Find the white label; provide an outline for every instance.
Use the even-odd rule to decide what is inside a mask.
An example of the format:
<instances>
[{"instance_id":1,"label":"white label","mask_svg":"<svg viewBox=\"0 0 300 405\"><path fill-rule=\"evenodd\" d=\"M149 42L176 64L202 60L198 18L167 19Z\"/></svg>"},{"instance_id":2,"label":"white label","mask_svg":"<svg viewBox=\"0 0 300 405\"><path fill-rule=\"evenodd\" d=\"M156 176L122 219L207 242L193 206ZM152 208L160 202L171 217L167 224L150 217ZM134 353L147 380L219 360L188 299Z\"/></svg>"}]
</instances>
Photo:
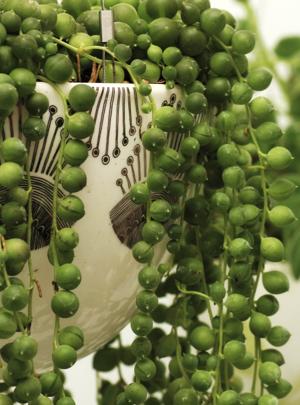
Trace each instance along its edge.
<instances>
[{"instance_id":1,"label":"white label","mask_svg":"<svg viewBox=\"0 0 300 405\"><path fill-rule=\"evenodd\" d=\"M113 14L112 10L103 10L99 13L101 13L101 41L104 42L108 42L109 40L114 38L113 19Z\"/></svg>"}]
</instances>

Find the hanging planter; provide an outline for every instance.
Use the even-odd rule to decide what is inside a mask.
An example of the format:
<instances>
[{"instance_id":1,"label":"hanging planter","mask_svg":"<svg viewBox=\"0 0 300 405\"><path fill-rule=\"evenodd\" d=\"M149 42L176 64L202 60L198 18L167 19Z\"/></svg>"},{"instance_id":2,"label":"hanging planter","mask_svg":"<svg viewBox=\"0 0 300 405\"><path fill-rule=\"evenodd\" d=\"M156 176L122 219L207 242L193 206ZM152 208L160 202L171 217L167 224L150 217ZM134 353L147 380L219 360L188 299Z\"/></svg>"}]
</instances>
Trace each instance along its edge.
<instances>
[{"instance_id":1,"label":"hanging planter","mask_svg":"<svg viewBox=\"0 0 300 405\"><path fill-rule=\"evenodd\" d=\"M138 206L131 201L129 194L131 186L145 179L148 173L149 157L141 142L142 133L151 125L151 115L142 113L140 97L132 84L92 84L97 96L91 114L95 121L95 131L87 141L89 155L83 167L88 179L87 185L79 195L85 203L86 216L73 227L77 232L86 236L77 248L74 261L79 268L83 269L82 282L77 291L81 298L80 311L72 320L84 330L85 344L79 355L84 356L94 351L111 339L125 326L136 308L134 300L138 287L137 274L140 267L133 257L130 249L141 238L141 229L145 221L145 208ZM54 89L46 83L37 83L36 91L45 94L49 100L49 107L43 118L47 128L45 137L31 146L29 159L32 187L33 221L31 245L36 282L39 288L34 291L32 333L39 343L39 350L35 365L40 371L49 368L51 364L51 344L53 336L53 314L48 310L53 293L50 287L53 281L52 266L49 262L47 256L51 235L53 186L60 142L60 134L64 125L64 117L63 104ZM21 106L6 120L3 130L3 139L14 137L22 139L22 127L29 113ZM181 93L179 89L167 90L164 85L153 85L153 96L157 105L169 105L178 109L181 105ZM172 136L170 143L178 150L182 135ZM64 93L68 94L75 85L71 83L63 86ZM165 249L162 245L157 254L157 260L161 260L165 253ZM58 197L63 198L68 194L61 186ZM71 225L59 220L59 228ZM62 326L67 326L71 322L63 321ZM27 273L22 278L26 282Z\"/></svg>"},{"instance_id":2,"label":"hanging planter","mask_svg":"<svg viewBox=\"0 0 300 405\"><path fill-rule=\"evenodd\" d=\"M283 132L274 121L272 102L264 97L254 97L254 90L265 90L270 84L273 76L263 68L250 77L247 56L255 46L255 36L247 30L236 30L236 21L230 13L210 7L210 0L125 0L107 0L100 4L113 10L102 10L98 0L63 0L62 5L28 0L0 0L0 122L2 131L0 177L2 204L0 214L0 332L4 384L0 404L10 405L15 401L32 405L49 405L53 400L56 405L75 405L64 387L61 371L72 367L78 358L96 350L92 366L100 373L118 369L118 378L115 384L103 381L98 390L100 405L162 404L171 405L237 405L245 401L260 405L277 405L277 399L290 393L291 385L281 377L282 357L262 348L262 338L277 348L287 342L290 336L285 327L273 325L269 318L278 311L278 303L274 295L288 290L288 281L282 272L266 272L265 261L278 262L284 260L284 247L280 239L269 232L269 222L278 229L295 221L294 213L284 206L274 207L275 202L290 197L296 186L286 179L273 180L272 171L284 170L292 160L291 152L277 144ZM253 367L252 393L242 392L234 370ZM123 346L120 338L114 339L131 318L130 326L136 337L130 348ZM255 343L254 355L244 343L244 322L248 321ZM133 384L122 372L122 364L135 366ZM267 295L257 298L257 289L262 278ZM95 84L99 80L114 82L129 80L132 84ZM168 372L162 360L168 357ZM209 321L201 315L207 310ZM262 388L258 394L258 380Z\"/></svg>"}]
</instances>

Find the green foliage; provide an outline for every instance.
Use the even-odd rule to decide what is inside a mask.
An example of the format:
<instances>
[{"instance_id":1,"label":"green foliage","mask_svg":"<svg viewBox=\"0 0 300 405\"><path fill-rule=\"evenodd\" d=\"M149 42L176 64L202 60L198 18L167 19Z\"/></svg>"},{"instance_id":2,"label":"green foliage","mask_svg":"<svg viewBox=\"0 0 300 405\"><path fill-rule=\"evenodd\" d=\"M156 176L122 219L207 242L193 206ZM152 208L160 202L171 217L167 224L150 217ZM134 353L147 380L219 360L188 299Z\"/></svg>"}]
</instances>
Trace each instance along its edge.
<instances>
[{"instance_id":1,"label":"green foliage","mask_svg":"<svg viewBox=\"0 0 300 405\"><path fill-rule=\"evenodd\" d=\"M300 37L298 36L288 36L290 37L283 38L278 42L275 48L275 53L276 51L277 56L283 59L288 59L292 57L300 51Z\"/></svg>"},{"instance_id":2,"label":"green foliage","mask_svg":"<svg viewBox=\"0 0 300 405\"><path fill-rule=\"evenodd\" d=\"M104 380L98 391L99 403L103 405L142 404L151 405L159 403L177 405L202 403L224 405L257 402L261 405L272 404L289 393L291 386L281 375L282 358L277 350L261 353L261 337L275 347L284 345L290 338L288 330L279 325L273 325L269 317L278 311L279 302L273 295L286 292L289 286L287 277L278 271L265 271L265 261L280 262L287 256L299 270L296 243L300 238L294 216L298 211L296 185L288 174L298 167L289 150L281 145L282 131L278 125L273 103L266 97L254 95L254 91L266 90L272 80L272 73L264 69L251 71L246 55L254 49L256 39L250 25L237 30L235 19L229 12L211 7L209 0L125 0L105 0L105 6L113 10L115 38L103 47L99 33L99 1L63 0L61 7L54 2L5 0L0 3L0 112L2 124L20 102L30 113L22 128L28 146L17 140L7 140L1 143L0 185L9 190L0 214L0 285L1 289L0 338L7 339L19 332L23 334L0 351L5 364L3 375L6 387L15 387L12 398L22 403L44 404L54 395L56 405L73 405L74 401L64 389L61 371L76 363L77 352L85 343L80 327L73 325L60 328L60 318L71 318L79 309L80 296L74 291L81 282L81 271L71 262L81 237L71 227L58 229L57 218L72 224L80 220L85 214L84 200L73 194L85 189L87 178L81 166L88 156L86 141L94 132L95 124L90 112L96 99L95 91L82 83L103 80L116 83L131 80L136 87L143 114L151 114L152 125L140 137L150 161L148 177L133 185L129 195L133 203L146 209L145 222L141 228L141 238L132 248L133 257L142 266L137 278L141 288L136 297L137 311L129 324L136 337L131 347L123 347L119 337L95 353L93 365L98 374L118 369L119 381L115 384ZM32 293L35 283L30 247L33 214L28 144L46 138L46 128L42 118L49 105L47 98L35 91L37 79L51 84L64 105L64 118L53 191L53 222L48 257L53 267L54 293L50 304L55 319L53 354L54 371L37 378L33 371L37 349L35 340L30 337L32 318ZM152 84L160 82L172 90L176 85L182 90L181 105L157 106L152 95ZM299 38L282 40L276 49L280 57L291 60L298 50ZM254 362L253 394L244 393L238 370L250 368ZM255 353L247 351L242 324L248 320L256 342ZM170 255L170 262L155 263L156 246L163 242ZM300 99L297 82L297 63L292 62L293 101ZM134 366L135 382L124 381L121 365ZM84 82L73 87L68 96L56 85L69 81ZM270 393L256 398L255 386L259 378ZM26 286L17 276L22 270L28 264L30 284ZM296 150L298 145L291 133L299 131L294 125L284 139ZM268 294L256 299L257 287L261 279ZM109 60L105 70L98 51L105 51ZM69 194L63 198L57 197L61 185ZM25 176L28 184L25 194L20 191ZM11 392L0 400L11 403ZM297 109L291 104L291 116L296 115ZM168 324L168 334L159 324ZM286 251L282 239L289 239ZM207 311L208 322L200 316ZM168 305L159 301L168 296ZM167 369L161 358L170 361Z\"/></svg>"}]
</instances>

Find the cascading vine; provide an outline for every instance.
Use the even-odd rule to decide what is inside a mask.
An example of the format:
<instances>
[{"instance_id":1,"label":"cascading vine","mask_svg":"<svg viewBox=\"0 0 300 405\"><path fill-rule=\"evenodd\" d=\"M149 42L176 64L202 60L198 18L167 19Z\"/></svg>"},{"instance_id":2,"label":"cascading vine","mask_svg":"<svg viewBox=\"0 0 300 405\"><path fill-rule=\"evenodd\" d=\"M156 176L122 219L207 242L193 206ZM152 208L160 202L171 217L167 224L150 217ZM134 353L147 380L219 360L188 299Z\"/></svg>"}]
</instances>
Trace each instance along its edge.
<instances>
[{"instance_id":1,"label":"cascading vine","mask_svg":"<svg viewBox=\"0 0 300 405\"><path fill-rule=\"evenodd\" d=\"M1 356L8 366L3 371L4 389L16 385L13 395L14 400L22 403L35 401L38 397L39 403L48 401L47 397L56 397L56 403L66 404L73 400L66 397L63 387L63 376L60 370L71 367L77 361L77 351L83 346L84 338L81 329L76 326L60 327L60 318L68 318L74 315L79 307L79 300L72 290L78 287L81 281L81 273L77 266L72 264L73 252L79 241L79 236L73 228L58 228L57 217L71 225L84 216L84 203L74 194L84 188L87 180L84 172L79 166L88 158L88 149L82 139L89 137L94 132L94 121L88 112L94 104L96 93L91 87L81 84L73 87L67 99L58 86L42 76L37 77L52 86L63 103L65 115L61 138L53 191L53 223L48 258L54 268L53 282L54 295L50 305L55 315L53 343L53 356L54 371L45 372L37 379L34 369L34 358L38 351L38 344L31 334L31 328L33 321L33 294L35 285L42 294L35 274L30 249L33 222L32 205L32 189L30 167L30 145L44 138L46 133L42 116L50 106L46 96L35 91L36 79L32 72L24 68L15 68L10 75L1 74L2 82L0 92L2 97L11 97L13 105L1 104L8 109L3 111L2 119L10 114L18 101L25 106L29 114L23 124L22 131L26 141L26 146L19 138L8 138L1 142L1 157L4 161L1 165L1 186L7 188L7 201L1 207L1 284L2 293L1 297L3 308L1 314L1 339L11 338L18 330L22 335L1 348ZM28 263L29 282L27 287L17 276ZM60 185L70 194L60 200L58 193ZM0 396L2 403L12 403L9 396ZM27 189L20 187L24 177L27 181ZM28 314L21 312L28 306ZM18 83L16 87L10 83Z\"/></svg>"},{"instance_id":2,"label":"cascading vine","mask_svg":"<svg viewBox=\"0 0 300 405\"><path fill-rule=\"evenodd\" d=\"M55 315L55 322L53 340L53 351L52 355L54 370L44 374L41 378L42 392L48 396L56 395L58 402L66 402L60 370L69 368L77 361L77 351L84 345L84 335L78 326L67 326L61 329L60 318L69 318L76 314L79 308L79 300L73 290L77 288L81 281L81 273L78 267L72 263L73 252L79 242L79 235L73 228L69 227L59 229L57 222L58 217L67 223L73 224L84 216L84 205L80 198L74 195L85 187L87 181L85 172L79 167L85 159L78 159L78 154L76 149L66 154L68 136L72 135L68 142L77 142L79 148L83 150L84 158L88 156L87 147L81 140L90 136L94 128L94 124L92 118L86 111L90 110L95 100L95 91L84 84L73 87L67 99L61 90L57 86L53 86L64 104L64 127L62 131L53 191L53 205L52 228L48 257L54 268L53 282L54 288L54 295L51 302L51 307ZM57 195L60 183L69 194L61 200ZM49 83L46 78L39 78ZM70 115L70 109L75 112Z\"/></svg>"},{"instance_id":3,"label":"cascading vine","mask_svg":"<svg viewBox=\"0 0 300 405\"><path fill-rule=\"evenodd\" d=\"M26 108L28 115L21 127L25 142L18 138L1 139L0 184L6 191L0 214L0 286L2 307L0 311L0 339L14 339L0 348L3 365L0 404L27 403L34 405L75 405L74 401L64 386L63 370L73 366L85 341L79 325L61 327L60 320L71 317L79 310L79 298L73 291L80 285L81 273L72 260L80 237L71 226L85 215L84 202L74 194L84 189L87 179L81 166L89 155L85 141L94 133L94 122L90 114L96 95L92 87L82 84L74 85L67 97L58 84L78 80L94 82L105 77L108 82L132 81L139 94L143 114L152 114L152 125L142 135L142 142L150 157L147 179L133 186L129 195L135 204L145 206L146 218L141 230L141 240L132 247L133 258L143 265L138 276L140 290L136 297L137 311L131 319L131 328L136 337L130 347L123 346L120 335L97 352L93 362L98 378L98 405L162 404L171 405L275 405L291 391L291 385L280 374L284 359L278 348L289 340L290 334L284 327L273 324L270 318L280 309L276 295L288 291L288 279L284 273L266 268L266 262L281 262L284 258L284 247L279 237L269 233L269 223L280 229L296 220L293 212L280 203L295 191L295 185L284 178L275 179L273 174L286 169L293 158L286 148L278 145L283 132L275 121L273 104L266 97L254 96L254 91L264 91L272 82L272 74L266 69L249 70L247 56L255 47L255 37L250 31L237 29L234 17L228 12L211 7L209 0L133 0L127 1L105 0L105 6L113 9L115 38L105 46L100 41L99 1L62 0L62 8L56 2L1 0L0 5L0 104L1 128L18 104ZM48 97L35 91L37 79L51 85L65 108L53 188L51 237L48 258L53 267L53 370L37 375L34 369L34 359L38 351L38 343L31 334L31 326L34 321L32 302L34 288L42 295L30 251L33 221L30 163L32 146L47 135L43 115L49 107ZM179 108L156 105L151 84L160 82L170 89L176 88L184 104ZM155 245L165 244L169 255L168 262L156 263ZM252 383L244 388L238 370L250 369ZM104 373L117 368L119 379L115 383L106 381ZM29 279L27 285L18 276L27 263ZM123 365L134 365L134 382L123 370ZM169 146L171 138L181 139L179 149ZM260 280L267 293L257 297ZM63 228L58 227L58 219L70 226ZM105 75L101 51L106 53ZM68 195L59 198L61 186ZM246 323L252 336L246 335Z\"/></svg>"},{"instance_id":4,"label":"cascading vine","mask_svg":"<svg viewBox=\"0 0 300 405\"><path fill-rule=\"evenodd\" d=\"M163 52L154 45L148 53L166 64L170 54L174 62L162 69L164 78L169 74L185 87L185 108L178 111L171 107L162 107L155 112L153 126L143 134L143 145L150 152L153 163L146 182L135 185L131 191L132 202L147 205L147 221L142 230L142 240L133 247L133 255L138 262L145 264L138 275L142 290L135 301L139 312L131 320L131 327L137 337L130 348L136 360L134 371L135 382L123 388L123 380L114 387L105 381L100 390L102 395L99 403L105 404L117 397L116 404L144 403L157 404L274 404L291 391L291 385L281 377L282 354L276 349L263 349L263 338L276 347L286 344L290 335L284 327L272 325L269 317L278 312L279 304L274 295L288 290L288 280L282 272L265 270L265 261L280 262L284 257L284 249L281 241L267 233L267 221L280 228L294 222L295 216L286 206L274 204L288 197L296 189L293 184L283 179L272 181L271 172L284 170L293 159L288 149L276 145L282 134L272 115L274 107L266 97L253 97L254 90L261 91L268 87L273 77L265 68L249 72L245 55L253 50L255 43L254 35L248 31L236 31L222 19L220 10L209 9L200 16L201 27L210 37L217 51L208 56L212 77L207 77L196 85L192 76L193 59L188 60L190 77L178 65L178 48L168 48ZM108 371L119 361L128 365L134 360L123 356L124 348L119 351L113 347L103 349L96 354L94 365L98 371ZM153 264L154 246L167 235L169 240L167 248L176 267L173 271L168 264ZM249 369L253 370L252 384L248 392L242 393L242 385L234 369ZM178 152L168 147L166 133L186 132ZM205 116L208 106L216 105L219 111L215 120L206 119L195 126L198 113ZM254 339L254 354L248 349L243 331L246 320ZM256 299L257 290L261 277L267 293ZM158 297L174 296L168 300L169 307L159 303ZM199 315L208 309L208 324L199 319ZM150 196L153 192L163 194L157 201ZM163 358L171 358L166 372ZM163 322L172 328L158 328ZM178 79L182 72L184 79ZM257 388L259 378L261 389Z\"/></svg>"}]
</instances>

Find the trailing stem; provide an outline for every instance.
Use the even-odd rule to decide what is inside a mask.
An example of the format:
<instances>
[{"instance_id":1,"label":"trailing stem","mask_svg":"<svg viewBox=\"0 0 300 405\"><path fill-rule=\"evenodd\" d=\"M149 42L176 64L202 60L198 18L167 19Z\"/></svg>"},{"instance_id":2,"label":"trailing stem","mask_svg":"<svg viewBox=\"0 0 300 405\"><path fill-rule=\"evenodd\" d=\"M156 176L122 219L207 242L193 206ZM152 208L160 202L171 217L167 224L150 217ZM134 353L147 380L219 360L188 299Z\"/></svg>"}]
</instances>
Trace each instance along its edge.
<instances>
[{"instance_id":1,"label":"trailing stem","mask_svg":"<svg viewBox=\"0 0 300 405\"><path fill-rule=\"evenodd\" d=\"M214 405L218 404L217 403L217 396L220 391L221 380L220 371L221 359L223 358L224 330L224 305L223 301L218 304L218 314L220 322L219 328L218 339L218 345L217 362L215 378L215 382L212 395L213 396ZM224 240L223 245L224 251L221 269L221 283L224 285L226 279L228 262L228 257L227 240L229 236L229 226L228 219L226 216L224 219Z\"/></svg>"},{"instance_id":2,"label":"trailing stem","mask_svg":"<svg viewBox=\"0 0 300 405\"><path fill-rule=\"evenodd\" d=\"M32 230L33 221L32 208L32 184L30 170L30 160L29 156L31 143L28 141L26 145L27 149L26 169L27 189L28 194L27 215L27 242L29 246L31 246ZM28 314L28 321L29 321L27 329L29 335L31 332L33 317L33 296L35 284L35 279L32 259L31 250L30 251L30 255L28 260L29 282L29 291Z\"/></svg>"},{"instance_id":3,"label":"trailing stem","mask_svg":"<svg viewBox=\"0 0 300 405\"><path fill-rule=\"evenodd\" d=\"M58 257L56 246L56 235L58 230L57 221L58 196L59 184L59 180L62 169L63 159L63 155L64 149L68 135L67 129L69 117L69 111L66 97L59 87L55 85L48 80L44 76L39 76L39 79L49 84L57 93L60 97L64 107L64 126L62 130L61 135L60 145L58 158L53 189L52 210L52 223L51 232L50 247L52 254L54 266L53 283L55 292L59 291L56 282L56 270L59 266L59 262ZM55 315L55 322L53 340L53 348L55 349L58 344L58 335L60 327L60 319L58 315Z\"/></svg>"},{"instance_id":4,"label":"trailing stem","mask_svg":"<svg viewBox=\"0 0 300 405\"><path fill-rule=\"evenodd\" d=\"M261 239L265 236L265 229L266 223L269 204L269 199L267 191L267 180L265 170L264 154L261 149L255 134L252 124L250 104L248 102L245 106L248 122L248 128L252 141L256 148L259 162L261 177L261 186L263 193L263 204L262 215L259 234ZM264 257L260 254L256 277L254 285L250 299L249 305L252 306L255 298L261 275L263 273L265 265L265 261ZM252 388L252 392L255 393L258 368L261 359L260 352L257 347L260 347L260 339L255 337L255 360L253 376ZM233 58L229 47L228 47L221 41L217 38L215 38L217 41L228 54L231 58L233 67L236 73L238 79L241 83L245 81L240 72Z\"/></svg>"}]
</instances>

